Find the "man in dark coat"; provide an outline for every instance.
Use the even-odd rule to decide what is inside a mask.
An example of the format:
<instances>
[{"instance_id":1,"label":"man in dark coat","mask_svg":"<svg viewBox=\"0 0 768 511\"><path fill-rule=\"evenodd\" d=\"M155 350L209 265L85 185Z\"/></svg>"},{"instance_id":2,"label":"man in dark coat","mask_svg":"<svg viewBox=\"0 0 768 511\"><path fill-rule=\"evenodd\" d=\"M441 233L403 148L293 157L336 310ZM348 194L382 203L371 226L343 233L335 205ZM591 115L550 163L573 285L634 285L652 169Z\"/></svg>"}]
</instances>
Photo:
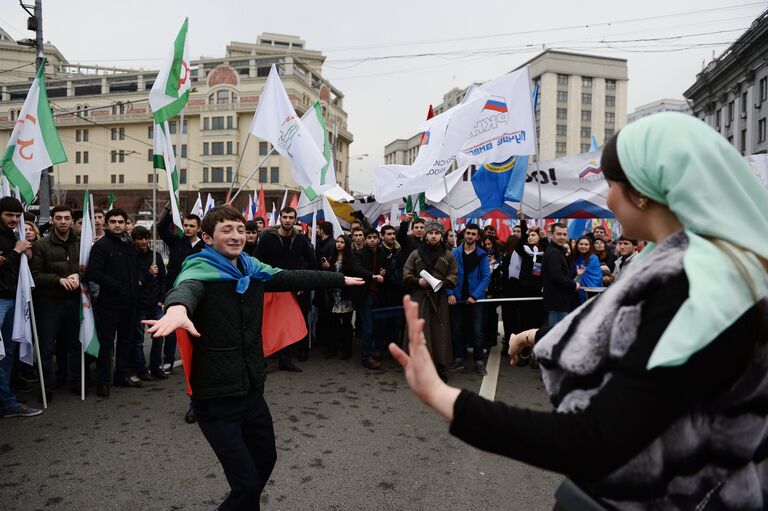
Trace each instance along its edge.
<instances>
[{"instance_id":1,"label":"man in dark coat","mask_svg":"<svg viewBox=\"0 0 768 511\"><path fill-rule=\"evenodd\" d=\"M259 239L255 257L260 261L274 267L288 270L307 269L317 269L317 262L309 239L294 228L296 223L297 213L293 207L286 207L280 210L280 225L271 227L263 232ZM278 369L287 371L300 372L303 371L293 363L292 357L293 346L289 346L279 351L279 358ZM310 306L308 293L298 292L296 298L306 319ZM306 360L307 346L307 338L298 343L300 351L300 357Z\"/></svg>"},{"instance_id":2,"label":"man in dark coat","mask_svg":"<svg viewBox=\"0 0 768 511\"><path fill-rule=\"evenodd\" d=\"M182 237L177 233L177 226L172 226L172 215L170 209L167 205L165 214L158 224L158 234L168 248L169 254L169 259L165 281L165 288L170 290L181 270L182 263L188 256L200 252L205 245L199 237L201 218L194 214L188 214L182 220ZM165 338L163 357L162 371L167 374L171 373L176 356L176 341L175 332Z\"/></svg>"},{"instance_id":3,"label":"man in dark coat","mask_svg":"<svg viewBox=\"0 0 768 511\"><path fill-rule=\"evenodd\" d=\"M42 414L42 410L19 403L10 389L10 381L18 343L12 340L12 335L16 293L20 260L23 253L31 248L30 242L24 239L18 239L15 231L22 217L23 211L22 205L18 199L11 197L0 198L0 319L5 355L0 361L0 403L2 407L3 417L28 417Z\"/></svg>"},{"instance_id":4,"label":"man in dark coat","mask_svg":"<svg viewBox=\"0 0 768 511\"><path fill-rule=\"evenodd\" d=\"M98 295L94 301L94 314L100 347L97 363L98 374L97 383L97 396L108 397L110 392L112 357L116 334L115 367L114 382L115 386L136 387L141 386L141 381L131 370L133 350L135 308L138 295L138 280L135 249L131 240L125 231L127 213L121 209L112 209L105 214L106 231L104 236L93 245L85 275L86 280L99 285Z\"/></svg>"},{"instance_id":5,"label":"man in dark coat","mask_svg":"<svg viewBox=\"0 0 768 511\"><path fill-rule=\"evenodd\" d=\"M570 277L569 264L565 254L565 248L568 242L568 229L565 224L559 222L551 224L551 233L552 241L545 250L542 263L543 308L547 313L549 327L553 326L564 318L572 308L574 294L581 286Z\"/></svg>"},{"instance_id":6,"label":"man in dark coat","mask_svg":"<svg viewBox=\"0 0 768 511\"><path fill-rule=\"evenodd\" d=\"M378 369L381 364L381 352L384 348L382 322L374 320L372 311L379 306L379 296L383 291L386 272L387 254L379 244L380 237L378 231L374 228L369 228L365 233L365 245L352 256L352 267L355 275L363 278L366 283L365 287L355 291L353 298L357 306L356 311L360 318L362 343L362 363L364 367L371 369Z\"/></svg>"},{"instance_id":7,"label":"man in dark coat","mask_svg":"<svg viewBox=\"0 0 768 511\"><path fill-rule=\"evenodd\" d=\"M360 279L349 278L338 272L278 270L241 253L245 242L244 219L238 211L228 206L219 206L209 212L203 222L203 238L209 247L188 262L177 286L168 293L165 304L166 315L158 321L147 321L154 336L166 335L177 328L187 329L195 338L190 381L192 404L199 426L221 463L232 492L218 509L237 510L259 510L260 495L271 474L277 456L271 415L263 394L265 376L262 339L262 327L264 291L291 291L338 287L363 283ZM210 263L219 265L220 270L203 275L194 273L195 266Z\"/></svg>"},{"instance_id":8,"label":"man in dark coat","mask_svg":"<svg viewBox=\"0 0 768 511\"><path fill-rule=\"evenodd\" d=\"M138 281L138 297L136 310L134 348L134 369L141 380L164 379L168 377L161 369L163 345L163 338L153 339L150 354L149 368L147 368L144 350L144 326L141 322L149 319L154 320L159 319L162 315L161 307L165 296L165 283L166 271L165 264L161 256L150 249L149 244L152 235L147 228L137 225L132 232L132 237L136 253Z\"/></svg>"},{"instance_id":9,"label":"man in dark coat","mask_svg":"<svg viewBox=\"0 0 768 511\"><path fill-rule=\"evenodd\" d=\"M44 377L49 402L51 399L53 390L57 383L68 386L70 391L80 395L80 367L82 346L79 340L80 310L80 279L79 264L80 238L73 230L72 211L68 206L60 205L53 208L51 212L53 228L49 234L36 242L32 249L33 256L30 262L30 268L36 287L35 307L38 311L37 326ZM54 352L57 360L55 377L53 363Z\"/></svg>"}]
</instances>

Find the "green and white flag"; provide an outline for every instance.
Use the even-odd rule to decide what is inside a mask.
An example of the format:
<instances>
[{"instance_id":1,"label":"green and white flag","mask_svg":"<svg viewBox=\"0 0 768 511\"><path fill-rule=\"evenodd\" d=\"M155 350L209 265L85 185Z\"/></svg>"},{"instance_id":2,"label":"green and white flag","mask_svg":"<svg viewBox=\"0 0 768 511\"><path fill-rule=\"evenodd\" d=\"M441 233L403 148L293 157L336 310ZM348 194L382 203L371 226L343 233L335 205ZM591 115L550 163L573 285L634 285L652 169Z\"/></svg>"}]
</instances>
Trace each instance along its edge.
<instances>
[{"instance_id":1,"label":"green and white flag","mask_svg":"<svg viewBox=\"0 0 768 511\"><path fill-rule=\"evenodd\" d=\"M67 161L66 155L58 135L52 115L45 85L44 69L46 61L44 60L37 73L20 112L5 152L0 159L0 165L12 186L19 189L22 199L26 204L31 204L38 192L42 170L56 164Z\"/></svg>"},{"instance_id":2,"label":"green and white flag","mask_svg":"<svg viewBox=\"0 0 768 511\"><path fill-rule=\"evenodd\" d=\"M325 121L323 115L321 103L318 100L300 119L324 156L326 163L312 179L312 185L318 193L324 185L336 185L336 181L332 150Z\"/></svg>"},{"instance_id":3,"label":"green and white flag","mask_svg":"<svg viewBox=\"0 0 768 511\"><path fill-rule=\"evenodd\" d=\"M97 357L99 352L99 343L96 331L91 299L90 299L88 287L85 283L81 282L80 325L79 338L85 352L92 356ZM81 271L87 267L94 236L92 221L90 213L91 209L89 203L89 192L86 190L83 206L83 218L80 242L79 267Z\"/></svg>"},{"instance_id":4,"label":"green and white flag","mask_svg":"<svg viewBox=\"0 0 768 511\"><path fill-rule=\"evenodd\" d=\"M181 112L187 103L191 88L190 62L188 44L188 17L184 22L174 42L173 50L160 70L149 94L149 101L154 117L155 123L159 124L176 116Z\"/></svg>"},{"instance_id":5,"label":"green and white flag","mask_svg":"<svg viewBox=\"0 0 768 511\"><path fill-rule=\"evenodd\" d=\"M155 169L164 170L166 174L168 187L170 194L170 202L173 222L177 229L180 236L184 233L181 229L182 223L178 206L179 192L179 175L175 160L175 156L170 138L169 130L167 120L160 124L155 124L154 129L154 148L153 165Z\"/></svg>"}]
</instances>

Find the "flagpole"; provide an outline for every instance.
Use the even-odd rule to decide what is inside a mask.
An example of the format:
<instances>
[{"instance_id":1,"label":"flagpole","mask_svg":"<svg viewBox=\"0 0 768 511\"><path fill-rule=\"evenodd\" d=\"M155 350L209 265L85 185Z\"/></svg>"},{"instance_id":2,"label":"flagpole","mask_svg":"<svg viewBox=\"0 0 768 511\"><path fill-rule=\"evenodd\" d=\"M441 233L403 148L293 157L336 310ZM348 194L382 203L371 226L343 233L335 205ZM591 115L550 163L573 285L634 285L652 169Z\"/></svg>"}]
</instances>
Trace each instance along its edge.
<instances>
[{"instance_id":1,"label":"flagpole","mask_svg":"<svg viewBox=\"0 0 768 511\"><path fill-rule=\"evenodd\" d=\"M264 156L264 157L255 168L243 183L238 189L234 195L234 196L230 197L229 204L231 205L234 201L234 200L253 177L258 170L275 151L275 148L273 147L268 154Z\"/></svg>"},{"instance_id":2,"label":"flagpole","mask_svg":"<svg viewBox=\"0 0 768 511\"><path fill-rule=\"evenodd\" d=\"M240 153L238 160L229 190L227 194L228 196L231 195L236 180L238 175L239 169L249 141L250 137L250 131L249 131L245 140L244 145Z\"/></svg>"},{"instance_id":3,"label":"flagpole","mask_svg":"<svg viewBox=\"0 0 768 511\"><path fill-rule=\"evenodd\" d=\"M81 341L80 343L81 345L81 401L85 401L85 344ZM82 287L80 289L80 293L84 293ZM81 301L82 303L82 297L80 297Z\"/></svg>"},{"instance_id":4,"label":"flagpole","mask_svg":"<svg viewBox=\"0 0 768 511\"><path fill-rule=\"evenodd\" d=\"M157 192L158 174L156 166L154 163L154 155L153 157L153 176L152 199L152 237L153 259L153 264L156 264L156 258L157 250L156 252L157 240ZM154 123L154 129L156 130L160 128L160 126ZM172 189L170 193L173 193Z\"/></svg>"},{"instance_id":5,"label":"flagpole","mask_svg":"<svg viewBox=\"0 0 768 511\"><path fill-rule=\"evenodd\" d=\"M41 356L40 354L38 334L37 331L33 300L31 298L29 302L30 308L31 326L32 328L35 356L38 362L39 381L40 380L43 408L47 410L47 398L45 390L44 379Z\"/></svg>"}]
</instances>

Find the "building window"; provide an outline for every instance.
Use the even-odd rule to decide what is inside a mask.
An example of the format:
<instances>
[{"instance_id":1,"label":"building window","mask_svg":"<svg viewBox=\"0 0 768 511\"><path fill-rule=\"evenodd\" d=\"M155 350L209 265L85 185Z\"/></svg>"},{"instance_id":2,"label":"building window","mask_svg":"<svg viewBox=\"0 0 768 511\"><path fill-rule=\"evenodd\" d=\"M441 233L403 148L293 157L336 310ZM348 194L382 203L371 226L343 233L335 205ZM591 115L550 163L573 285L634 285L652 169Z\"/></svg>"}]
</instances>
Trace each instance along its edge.
<instances>
[{"instance_id":1,"label":"building window","mask_svg":"<svg viewBox=\"0 0 768 511\"><path fill-rule=\"evenodd\" d=\"M206 116L203 120L203 130L209 130L209 118L207 117Z\"/></svg>"},{"instance_id":2,"label":"building window","mask_svg":"<svg viewBox=\"0 0 768 511\"><path fill-rule=\"evenodd\" d=\"M569 75L559 74L557 75L558 85L568 85L568 81Z\"/></svg>"},{"instance_id":3,"label":"building window","mask_svg":"<svg viewBox=\"0 0 768 511\"><path fill-rule=\"evenodd\" d=\"M262 183L266 183L267 181L267 168L265 167L260 167L259 170L259 182Z\"/></svg>"},{"instance_id":4,"label":"building window","mask_svg":"<svg viewBox=\"0 0 768 511\"><path fill-rule=\"evenodd\" d=\"M177 130L177 126L176 121L168 121L169 134L176 134Z\"/></svg>"},{"instance_id":5,"label":"building window","mask_svg":"<svg viewBox=\"0 0 768 511\"><path fill-rule=\"evenodd\" d=\"M720 129L721 125L721 121L722 113L721 109L719 109L716 111L715 120L715 125L718 130Z\"/></svg>"},{"instance_id":6,"label":"building window","mask_svg":"<svg viewBox=\"0 0 768 511\"><path fill-rule=\"evenodd\" d=\"M187 169L180 169L179 179L179 183L182 184L186 184L187 182Z\"/></svg>"},{"instance_id":7,"label":"building window","mask_svg":"<svg viewBox=\"0 0 768 511\"><path fill-rule=\"evenodd\" d=\"M567 136L567 127L566 125L558 124L556 127L556 135L561 136Z\"/></svg>"},{"instance_id":8,"label":"building window","mask_svg":"<svg viewBox=\"0 0 768 511\"><path fill-rule=\"evenodd\" d=\"M759 120L758 125L758 142L762 143L766 141L766 118L763 118Z\"/></svg>"},{"instance_id":9,"label":"building window","mask_svg":"<svg viewBox=\"0 0 768 511\"><path fill-rule=\"evenodd\" d=\"M593 113L589 110L582 110L581 113L581 120L584 121L591 121L591 113Z\"/></svg>"},{"instance_id":10,"label":"building window","mask_svg":"<svg viewBox=\"0 0 768 511\"><path fill-rule=\"evenodd\" d=\"M76 130L76 142L81 142L82 136L82 130L78 130L80 129Z\"/></svg>"},{"instance_id":11,"label":"building window","mask_svg":"<svg viewBox=\"0 0 768 511\"><path fill-rule=\"evenodd\" d=\"M117 140L117 136L118 132L117 128L111 128L111 140Z\"/></svg>"},{"instance_id":12,"label":"building window","mask_svg":"<svg viewBox=\"0 0 768 511\"><path fill-rule=\"evenodd\" d=\"M604 140L608 140L614 136L614 129L605 129L604 132Z\"/></svg>"},{"instance_id":13,"label":"building window","mask_svg":"<svg viewBox=\"0 0 768 511\"><path fill-rule=\"evenodd\" d=\"M124 184L125 182L125 175L123 174L119 174L118 178L119 184Z\"/></svg>"},{"instance_id":14,"label":"building window","mask_svg":"<svg viewBox=\"0 0 768 511\"><path fill-rule=\"evenodd\" d=\"M606 98L606 106L615 106L615 96L611 95L607 95Z\"/></svg>"},{"instance_id":15,"label":"building window","mask_svg":"<svg viewBox=\"0 0 768 511\"><path fill-rule=\"evenodd\" d=\"M232 141L227 141L226 144L226 154L230 155L233 154L233 145Z\"/></svg>"},{"instance_id":16,"label":"building window","mask_svg":"<svg viewBox=\"0 0 768 511\"><path fill-rule=\"evenodd\" d=\"M76 175L75 178L76 184L81 184L81 177L80 175Z\"/></svg>"},{"instance_id":17,"label":"building window","mask_svg":"<svg viewBox=\"0 0 768 511\"><path fill-rule=\"evenodd\" d=\"M207 167L203 167L203 182L207 183L208 181L209 183L209 168Z\"/></svg>"},{"instance_id":18,"label":"building window","mask_svg":"<svg viewBox=\"0 0 768 511\"><path fill-rule=\"evenodd\" d=\"M227 116L227 129L234 129L234 117L232 116Z\"/></svg>"},{"instance_id":19,"label":"building window","mask_svg":"<svg viewBox=\"0 0 768 511\"><path fill-rule=\"evenodd\" d=\"M226 182L232 182L232 171L233 171L232 167L227 167L226 170Z\"/></svg>"},{"instance_id":20,"label":"building window","mask_svg":"<svg viewBox=\"0 0 768 511\"><path fill-rule=\"evenodd\" d=\"M224 142L212 142L211 145L211 154L214 155L223 155L224 153Z\"/></svg>"},{"instance_id":21,"label":"building window","mask_svg":"<svg viewBox=\"0 0 768 511\"><path fill-rule=\"evenodd\" d=\"M83 184L89 184L89 177L88 175L84 175L83 174L82 179Z\"/></svg>"},{"instance_id":22,"label":"building window","mask_svg":"<svg viewBox=\"0 0 768 511\"><path fill-rule=\"evenodd\" d=\"M747 92L744 92L741 96L741 109L742 117L746 117L747 107Z\"/></svg>"},{"instance_id":23,"label":"building window","mask_svg":"<svg viewBox=\"0 0 768 511\"><path fill-rule=\"evenodd\" d=\"M221 90L216 92L216 103L219 104L224 104L229 103L230 95L229 91L227 90Z\"/></svg>"},{"instance_id":24,"label":"building window","mask_svg":"<svg viewBox=\"0 0 768 511\"><path fill-rule=\"evenodd\" d=\"M615 123L615 113L613 112L606 112L605 115L605 120L606 124L611 124Z\"/></svg>"},{"instance_id":25,"label":"building window","mask_svg":"<svg viewBox=\"0 0 768 511\"><path fill-rule=\"evenodd\" d=\"M557 108L557 118L560 119L567 119L567 109L565 108Z\"/></svg>"},{"instance_id":26,"label":"building window","mask_svg":"<svg viewBox=\"0 0 768 511\"><path fill-rule=\"evenodd\" d=\"M211 182L215 183L219 183L224 182L224 167L211 167Z\"/></svg>"},{"instance_id":27,"label":"building window","mask_svg":"<svg viewBox=\"0 0 768 511\"><path fill-rule=\"evenodd\" d=\"M119 140L125 140L125 129L124 127L120 127L118 132L119 136Z\"/></svg>"},{"instance_id":28,"label":"building window","mask_svg":"<svg viewBox=\"0 0 768 511\"><path fill-rule=\"evenodd\" d=\"M746 129L742 129L740 135L740 150L742 154L743 155L744 155L746 151L746 147L747 131Z\"/></svg>"},{"instance_id":29,"label":"building window","mask_svg":"<svg viewBox=\"0 0 768 511\"><path fill-rule=\"evenodd\" d=\"M76 152L76 157L75 162L76 164L80 164L81 162L81 152L79 151Z\"/></svg>"},{"instance_id":30,"label":"building window","mask_svg":"<svg viewBox=\"0 0 768 511\"><path fill-rule=\"evenodd\" d=\"M268 142L259 142L259 155L264 156L266 156L269 152L269 146Z\"/></svg>"},{"instance_id":31,"label":"building window","mask_svg":"<svg viewBox=\"0 0 768 511\"><path fill-rule=\"evenodd\" d=\"M760 80L759 85L759 101L762 102L768 100L768 77L765 77Z\"/></svg>"},{"instance_id":32,"label":"building window","mask_svg":"<svg viewBox=\"0 0 768 511\"><path fill-rule=\"evenodd\" d=\"M733 121L734 119L734 113L735 103L733 100L728 103L728 119L729 123Z\"/></svg>"},{"instance_id":33,"label":"building window","mask_svg":"<svg viewBox=\"0 0 768 511\"><path fill-rule=\"evenodd\" d=\"M270 173L271 183L278 183L280 179L280 171L279 167L271 167L270 169Z\"/></svg>"},{"instance_id":34,"label":"building window","mask_svg":"<svg viewBox=\"0 0 768 511\"><path fill-rule=\"evenodd\" d=\"M117 182L117 175L113 174L111 176L111 184L116 184Z\"/></svg>"},{"instance_id":35,"label":"building window","mask_svg":"<svg viewBox=\"0 0 768 511\"><path fill-rule=\"evenodd\" d=\"M211 117L211 129L214 130L221 130L225 129L224 121L224 117L222 116L213 116L215 117Z\"/></svg>"},{"instance_id":36,"label":"building window","mask_svg":"<svg viewBox=\"0 0 768 511\"><path fill-rule=\"evenodd\" d=\"M125 161L125 152L124 150L120 150L118 154L118 160L120 163L124 163Z\"/></svg>"},{"instance_id":37,"label":"building window","mask_svg":"<svg viewBox=\"0 0 768 511\"><path fill-rule=\"evenodd\" d=\"M83 163L85 164L89 163L89 152L87 151L83 151Z\"/></svg>"},{"instance_id":38,"label":"building window","mask_svg":"<svg viewBox=\"0 0 768 511\"><path fill-rule=\"evenodd\" d=\"M203 145L203 155L209 155L209 144L208 142L204 142Z\"/></svg>"},{"instance_id":39,"label":"building window","mask_svg":"<svg viewBox=\"0 0 768 511\"><path fill-rule=\"evenodd\" d=\"M586 144L582 143L581 145L580 143L580 152L582 153L588 153L591 146L591 144Z\"/></svg>"},{"instance_id":40,"label":"building window","mask_svg":"<svg viewBox=\"0 0 768 511\"><path fill-rule=\"evenodd\" d=\"M183 134L187 134L188 132L188 120L185 119L183 122L182 128L182 132Z\"/></svg>"},{"instance_id":41,"label":"building window","mask_svg":"<svg viewBox=\"0 0 768 511\"><path fill-rule=\"evenodd\" d=\"M155 173L149 173L148 176L147 182L150 184L153 184Z\"/></svg>"},{"instance_id":42,"label":"building window","mask_svg":"<svg viewBox=\"0 0 768 511\"><path fill-rule=\"evenodd\" d=\"M148 128L148 137L149 139L153 139L154 132L154 128L151 124Z\"/></svg>"},{"instance_id":43,"label":"building window","mask_svg":"<svg viewBox=\"0 0 768 511\"><path fill-rule=\"evenodd\" d=\"M83 129L83 140L84 142L88 142L89 140L89 129Z\"/></svg>"},{"instance_id":44,"label":"building window","mask_svg":"<svg viewBox=\"0 0 768 511\"><path fill-rule=\"evenodd\" d=\"M582 93L582 101L581 101L583 105L591 105L592 101L592 94L590 93Z\"/></svg>"},{"instance_id":45,"label":"building window","mask_svg":"<svg viewBox=\"0 0 768 511\"><path fill-rule=\"evenodd\" d=\"M148 150L148 160L146 161L153 161L153 150L154 149L150 148Z\"/></svg>"},{"instance_id":46,"label":"building window","mask_svg":"<svg viewBox=\"0 0 768 511\"><path fill-rule=\"evenodd\" d=\"M566 143L564 142L556 142L556 152L559 153L565 153L566 151Z\"/></svg>"},{"instance_id":47,"label":"building window","mask_svg":"<svg viewBox=\"0 0 768 511\"><path fill-rule=\"evenodd\" d=\"M116 150L112 150L111 152L110 150L110 159L111 163L116 163L117 161L117 152Z\"/></svg>"},{"instance_id":48,"label":"building window","mask_svg":"<svg viewBox=\"0 0 768 511\"><path fill-rule=\"evenodd\" d=\"M182 158L186 158L187 156L187 146L186 144L182 144L181 154L180 157ZM173 144L173 148L174 154L178 154L177 152L177 148L176 144Z\"/></svg>"},{"instance_id":49,"label":"building window","mask_svg":"<svg viewBox=\"0 0 768 511\"><path fill-rule=\"evenodd\" d=\"M606 80L606 90L615 90L616 88L616 80Z\"/></svg>"},{"instance_id":50,"label":"building window","mask_svg":"<svg viewBox=\"0 0 768 511\"><path fill-rule=\"evenodd\" d=\"M582 87L585 88L591 88L592 86L592 78L590 77L582 77Z\"/></svg>"},{"instance_id":51,"label":"building window","mask_svg":"<svg viewBox=\"0 0 768 511\"><path fill-rule=\"evenodd\" d=\"M567 91L558 91L557 94L557 101L560 102L567 102L568 96L568 95Z\"/></svg>"},{"instance_id":52,"label":"building window","mask_svg":"<svg viewBox=\"0 0 768 511\"><path fill-rule=\"evenodd\" d=\"M581 131L580 132L581 138L590 138L591 136L591 128L589 127L581 127Z\"/></svg>"}]
</instances>

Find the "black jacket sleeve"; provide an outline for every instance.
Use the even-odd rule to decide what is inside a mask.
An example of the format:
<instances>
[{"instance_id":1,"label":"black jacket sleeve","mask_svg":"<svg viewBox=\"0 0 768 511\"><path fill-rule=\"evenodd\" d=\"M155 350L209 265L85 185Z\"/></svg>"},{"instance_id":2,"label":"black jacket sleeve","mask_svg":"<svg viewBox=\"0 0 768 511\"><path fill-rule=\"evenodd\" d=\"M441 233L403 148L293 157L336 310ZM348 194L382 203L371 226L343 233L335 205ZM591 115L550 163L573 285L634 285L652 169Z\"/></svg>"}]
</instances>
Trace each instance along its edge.
<instances>
[{"instance_id":1,"label":"black jacket sleeve","mask_svg":"<svg viewBox=\"0 0 768 511\"><path fill-rule=\"evenodd\" d=\"M101 293L107 292L114 293L119 296L126 295L127 291L121 282L108 274L106 269L110 263L108 255L102 245L97 242L92 248L90 253L88 265L86 271L86 280L98 284L101 288Z\"/></svg>"},{"instance_id":2,"label":"black jacket sleeve","mask_svg":"<svg viewBox=\"0 0 768 511\"><path fill-rule=\"evenodd\" d=\"M163 242L170 247L173 246L180 241L179 237L174 235L170 230L170 227L172 223L172 215L170 211L166 210L166 212L158 223L157 230L158 233Z\"/></svg>"},{"instance_id":3,"label":"black jacket sleeve","mask_svg":"<svg viewBox=\"0 0 768 511\"><path fill-rule=\"evenodd\" d=\"M361 253L364 251L362 250L353 253L351 260L352 262L352 273L356 276L364 279L366 283L370 283L374 274L363 264Z\"/></svg>"},{"instance_id":4,"label":"black jacket sleeve","mask_svg":"<svg viewBox=\"0 0 768 511\"><path fill-rule=\"evenodd\" d=\"M619 361L612 378L592 399L586 409L577 413L542 412L511 407L498 402L491 402L464 390L454 405L454 419L450 427L451 433L477 448L506 456L546 469L566 474L575 479L585 481L596 480L621 466L644 448L692 406L729 388L744 370L753 348L750 310L713 342L681 366L646 369L647 361L661 335L687 296L688 281L684 278L684 289L680 283L665 287L646 300L637 339L626 355Z\"/></svg>"},{"instance_id":5,"label":"black jacket sleeve","mask_svg":"<svg viewBox=\"0 0 768 511\"><path fill-rule=\"evenodd\" d=\"M553 250L546 251L543 258L544 264L549 265L548 276L550 283L567 290L575 291L576 287L576 283L569 277L570 273L570 269L566 260Z\"/></svg>"},{"instance_id":6,"label":"black jacket sleeve","mask_svg":"<svg viewBox=\"0 0 768 511\"><path fill-rule=\"evenodd\" d=\"M284 270L275 274L271 280L265 283L265 290L270 292L293 291L304 291L316 289L335 288L339 288L344 286L344 274L332 271L310 270Z\"/></svg>"},{"instance_id":7,"label":"black jacket sleeve","mask_svg":"<svg viewBox=\"0 0 768 511\"><path fill-rule=\"evenodd\" d=\"M168 292L165 298L164 305L164 311L174 305L183 305L187 310L187 316L191 318L204 295L205 290L203 282L195 280L185 280Z\"/></svg>"}]
</instances>

